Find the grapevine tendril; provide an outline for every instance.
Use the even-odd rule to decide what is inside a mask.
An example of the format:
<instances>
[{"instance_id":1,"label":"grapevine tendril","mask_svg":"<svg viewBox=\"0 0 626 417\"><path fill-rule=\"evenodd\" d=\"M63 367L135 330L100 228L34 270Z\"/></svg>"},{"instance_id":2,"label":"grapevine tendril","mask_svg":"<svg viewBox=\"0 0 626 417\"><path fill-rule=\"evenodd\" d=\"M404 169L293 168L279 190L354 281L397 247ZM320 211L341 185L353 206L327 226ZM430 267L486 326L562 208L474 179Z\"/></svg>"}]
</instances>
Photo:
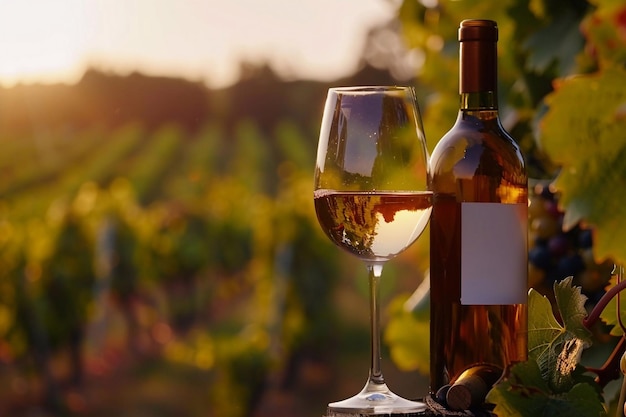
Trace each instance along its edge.
<instances>
[{"instance_id":1,"label":"grapevine tendril","mask_svg":"<svg viewBox=\"0 0 626 417\"><path fill-rule=\"evenodd\" d=\"M600 299L586 319L583 320L583 325L589 329L591 327L596 323L599 318L601 313L606 307L611 300L620 292L626 288L626 281L621 281L607 291Z\"/></svg>"}]
</instances>

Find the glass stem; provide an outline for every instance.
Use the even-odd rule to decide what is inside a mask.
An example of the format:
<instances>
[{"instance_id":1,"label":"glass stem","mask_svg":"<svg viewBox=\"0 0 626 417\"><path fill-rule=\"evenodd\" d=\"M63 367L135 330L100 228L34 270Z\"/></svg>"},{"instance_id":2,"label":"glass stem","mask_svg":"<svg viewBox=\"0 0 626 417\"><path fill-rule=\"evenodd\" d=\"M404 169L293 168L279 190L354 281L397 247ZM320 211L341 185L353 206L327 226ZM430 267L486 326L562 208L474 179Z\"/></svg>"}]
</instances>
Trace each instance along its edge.
<instances>
[{"instance_id":1,"label":"glass stem","mask_svg":"<svg viewBox=\"0 0 626 417\"><path fill-rule=\"evenodd\" d=\"M371 356L371 362L369 378L369 384L381 385L385 384L381 366L382 357L381 352L380 310L380 281L383 267L382 264L368 264L369 280L370 298Z\"/></svg>"}]
</instances>

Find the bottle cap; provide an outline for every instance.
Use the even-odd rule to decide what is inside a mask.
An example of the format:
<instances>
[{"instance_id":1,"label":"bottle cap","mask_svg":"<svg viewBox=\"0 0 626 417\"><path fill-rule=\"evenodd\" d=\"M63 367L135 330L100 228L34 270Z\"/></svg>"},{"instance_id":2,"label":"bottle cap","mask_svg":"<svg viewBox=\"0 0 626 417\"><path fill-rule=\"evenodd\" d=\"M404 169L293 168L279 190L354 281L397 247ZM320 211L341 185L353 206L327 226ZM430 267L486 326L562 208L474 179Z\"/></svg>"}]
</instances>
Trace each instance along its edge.
<instances>
[{"instance_id":1,"label":"bottle cap","mask_svg":"<svg viewBox=\"0 0 626 417\"><path fill-rule=\"evenodd\" d=\"M459 42L472 41L487 41L498 42L498 29L496 21L481 19L468 19L462 21L459 28Z\"/></svg>"}]
</instances>

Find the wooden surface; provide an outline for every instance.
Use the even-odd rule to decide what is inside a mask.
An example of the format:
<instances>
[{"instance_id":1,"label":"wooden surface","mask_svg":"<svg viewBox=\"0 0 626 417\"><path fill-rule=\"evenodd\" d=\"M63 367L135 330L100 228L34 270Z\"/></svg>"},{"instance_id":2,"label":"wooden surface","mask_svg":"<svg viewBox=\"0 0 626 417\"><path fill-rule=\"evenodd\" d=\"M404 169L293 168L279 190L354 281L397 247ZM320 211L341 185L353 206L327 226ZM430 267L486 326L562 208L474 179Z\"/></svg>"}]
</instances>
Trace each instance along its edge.
<instances>
[{"instance_id":1,"label":"wooden surface","mask_svg":"<svg viewBox=\"0 0 626 417\"><path fill-rule=\"evenodd\" d=\"M495 415L486 410L477 410L455 411L448 410L440 405L430 397L426 397L425 399L420 399L427 404L427 410L420 413L398 414L376 414L376 417L496 417ZM373 415L371 414L334 412L329 409L324 417L368 417Z\"/></svg>"}]
</instances>

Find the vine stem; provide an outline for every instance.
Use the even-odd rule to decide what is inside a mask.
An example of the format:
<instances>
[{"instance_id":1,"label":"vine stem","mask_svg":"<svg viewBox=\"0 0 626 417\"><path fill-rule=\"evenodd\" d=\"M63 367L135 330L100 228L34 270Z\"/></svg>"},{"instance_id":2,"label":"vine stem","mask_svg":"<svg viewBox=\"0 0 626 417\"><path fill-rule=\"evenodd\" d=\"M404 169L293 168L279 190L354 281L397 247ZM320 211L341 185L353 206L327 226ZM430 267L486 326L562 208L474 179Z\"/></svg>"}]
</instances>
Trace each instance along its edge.
<instances>
[{"instance_id":1,"label":"vine stem","mask_svg":"<svg viewBox=\"0 0 626 417\"><path fill-rule=\"evenodd\" d=\"M626 288L626 280L620 282L614 286L608 291L604 294L594 307L591 312L583 321L583 325L588 329L596 323L600 316L602 312L606 307L611 300L620 292Z\"/></svg>"},{"instance_id":2,"label":"vine stem","mask_svg":"<svg viewBox=\"0 0 626 417\"><path fill-rule=\"evenodd\" d=\"M626 377L622 382L618 403L616 414L616 417L620 417L625 415L626 411L624 411L624 404L626 400Z\"/></svg>"},{"instance_id":3,"label":"vine stem","mask_svg":"<svg viewBox=\"0 0 626 417\"><path fill-rule=\"evenodd\" d=\"M610 356L600 368L596 368L586 367L587 371L591 372L597 375L596 381L601 387L605 387L610 382L619 378L621 373L619 363L622 355L626 346L626 339L622 337L612 352Z\"/></svg>"},{"instance_id":4,"label":"vine stem","mask_svg":"<svg viewBox=\"0 0 626 417\"><path fill-rule=\"evenodd\" d=\"M618 343L610 356L601 368L586 368L597 375L596 382L603 387L611 381L619 378L620 372L619 362L623 353L626 348L626 339L624 335ZM583 321L584 326L589 330L598 320L602 312L613 298L623 290L626 289L626 280L619 282L605 293L593 308L591 312ZM617 314L621 313L618 310Z\"/></svg>"}]
</instances>

